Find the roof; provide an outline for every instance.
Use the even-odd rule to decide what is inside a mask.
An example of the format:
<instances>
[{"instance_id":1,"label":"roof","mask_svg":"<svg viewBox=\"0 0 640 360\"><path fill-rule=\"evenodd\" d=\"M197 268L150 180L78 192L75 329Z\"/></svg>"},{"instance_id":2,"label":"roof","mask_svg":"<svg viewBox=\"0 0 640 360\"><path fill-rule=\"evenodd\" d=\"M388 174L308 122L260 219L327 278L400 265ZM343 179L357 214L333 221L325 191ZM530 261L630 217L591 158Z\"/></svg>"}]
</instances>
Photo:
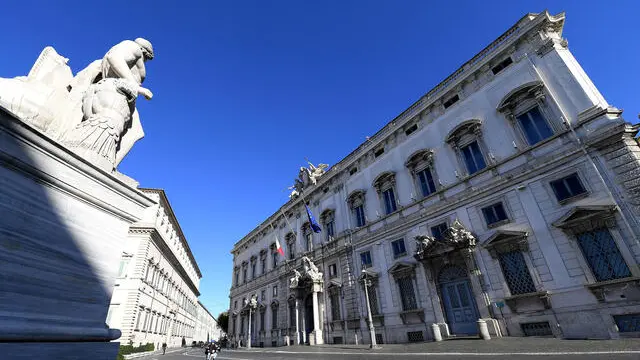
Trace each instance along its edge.
<instances>
[{"instance_id":1,"label":"roof","mask_svg":"<svg viewBox=\"0 0 640 360\"><path fill-rule=\"evenodd\" d=\"M449 92L468 76L476 71L496 54L503 51L518 38L544 21L553 23L559 26L561 35L565 17L564 11L556 15L552 15L545 9L542 13L527 13L504 33L456 70L401 113L390 121L383 127L336 164L330 168L324 176L319 179L315 189L319 189L331 179L350 167L358 158L363 153L377 147L393 131L401 127ZM233 253L245 240L254 236L266 226L276 221L283 213L295 206L299 202L303 200L299 197L287 202L263 222L234 244Z\"/></svg>"},{"instance_id":2,"label":"roof","mask_svg":"<svg viewBox=\"0 0 640 360\"><path fill-rule=\"evenodd\" d=\"M153 188L139 188L140 191L146 192L150 192L159 194L161 199L165 202L166 206L166 210L173 221L177 232L183 245L187 251L187 253L194 266L194 268L199 277L202 278L202 274L199 268L196 260L191 250L184 234L181 228L169 201L165 191L163 189Z\"/></svg>"}]
</instances>

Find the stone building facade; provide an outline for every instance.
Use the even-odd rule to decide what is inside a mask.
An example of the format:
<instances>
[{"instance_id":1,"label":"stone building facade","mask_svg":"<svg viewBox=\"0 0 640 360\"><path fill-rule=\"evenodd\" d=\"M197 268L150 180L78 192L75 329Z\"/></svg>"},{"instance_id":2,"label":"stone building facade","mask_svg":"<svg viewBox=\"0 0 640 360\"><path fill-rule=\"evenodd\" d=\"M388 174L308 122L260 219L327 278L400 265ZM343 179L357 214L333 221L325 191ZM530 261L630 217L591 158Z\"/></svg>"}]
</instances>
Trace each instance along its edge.
<instances>
[{"instance_id":1,"label":"stone building facade","mask_svg":"<svg viewBox=\"0 0 640 360\"><path fill-rule=\"evenodd\" d=\"M188 346L195 340L207 340L195 338L198 325L199 303L199 283L202 275L164 191L160 189L147 189L139 188L141 192L157 203L146 210L143 219L130 226L128 237L122 257L106 321L110 326L121 330L122 335L118 341L124 344L132 343L136 345L140 344L153 343L157 348L165 341L169 347L181 346L183 338Z\"/></svg>"},{"instance_id":2,"label":"stone building facade","mask_svg":"<svg viewBox=\"0 0 640 360\"><path fill-rule=\"evenodd\" d=\"M222 332L218 324L216 319L202 303L198 300L198 306L196 322L195 329L194 340L198 342L202 341L204 342L212 340L217 340L221 338Z\"/></svg>"},{"instance_id":3,"label":"stone building facade","mask_svg":"<svg viewBox=\"0 0 640 360\"><path fill-rule=\"evenodd\" d=\"M445 337L478 334L478 320L484 320L492 336L521 336L542 335L569 338L614 338L640 335L640 220L640 148L634 137L640 128L624 121L621 110L609 105L572 55L562 34L566 14L552 15L546 12L526 15L511 28L357 148L234 245L233 279L230 295L230 339L236 343L246 345L250 331L253 346L279 346L294 342L367 343L369 338L363 278L372 279L369 291L376 336L379 343L400 343L432 339L434 323ZM311 282L303 263L304 256L322 271L321 279ZM322 233L311 232L304 204L318 217ZM275 238L284 246L285 257L276 254ZM300 284L291 284L296 270L302 275ZM248 299L257 299L253 307Z\"/></svg>"}]
</instances>

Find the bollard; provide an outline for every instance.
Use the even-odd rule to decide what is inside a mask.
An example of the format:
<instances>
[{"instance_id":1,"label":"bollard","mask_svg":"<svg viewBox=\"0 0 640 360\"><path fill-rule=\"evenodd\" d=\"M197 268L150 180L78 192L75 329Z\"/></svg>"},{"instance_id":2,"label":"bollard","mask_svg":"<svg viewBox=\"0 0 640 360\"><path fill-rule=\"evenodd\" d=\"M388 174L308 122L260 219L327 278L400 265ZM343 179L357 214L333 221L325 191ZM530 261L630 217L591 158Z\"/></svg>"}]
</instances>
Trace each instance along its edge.
<instances>
[{"instance_id":1,"label":"bollard","mask_svg":"<svg viewBox=\"0 0 640 360\"><path fill-rule=\"evenodd\" d=\"M442 335L441 334L439 325L435 323L434 323L431 325L434 337L434 341L436 342L440 342L443 341Z\"/></svg>"},{"instance_id":2,"label":"bollard","mask_svg":"<svg viewBox=\"0 0 640 360\"><path fill-rule=\"evenodd\" d=\"M482 319L480 319L477 321L480 338L484 340L489 340L491 339L486 321Z\"/></svg>"}]
</instances>

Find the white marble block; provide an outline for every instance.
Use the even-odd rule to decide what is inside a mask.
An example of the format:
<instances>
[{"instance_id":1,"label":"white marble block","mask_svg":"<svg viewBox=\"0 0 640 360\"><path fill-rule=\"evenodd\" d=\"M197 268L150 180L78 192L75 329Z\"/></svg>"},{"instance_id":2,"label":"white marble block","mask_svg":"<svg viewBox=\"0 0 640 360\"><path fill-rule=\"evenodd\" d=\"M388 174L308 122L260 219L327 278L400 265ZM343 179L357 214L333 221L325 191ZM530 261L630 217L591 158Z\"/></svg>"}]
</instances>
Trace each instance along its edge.
<instances>
[{"instance_id":1,"label":"white marble block","mask_svg":"<svg viewBox=\"0 0 640 360\"><path fill-rule=\"evenodd\" d=\"M119 262L130 224L140 219L144 210L153 204L152 200L111 173L97 167L29 125L0 108L0 355L3 360L28 358L73 359L78 358L115 359L118 346L109 342L120 337L120 330L108 328L105 321Z\"/></svg>"}]
</instances>

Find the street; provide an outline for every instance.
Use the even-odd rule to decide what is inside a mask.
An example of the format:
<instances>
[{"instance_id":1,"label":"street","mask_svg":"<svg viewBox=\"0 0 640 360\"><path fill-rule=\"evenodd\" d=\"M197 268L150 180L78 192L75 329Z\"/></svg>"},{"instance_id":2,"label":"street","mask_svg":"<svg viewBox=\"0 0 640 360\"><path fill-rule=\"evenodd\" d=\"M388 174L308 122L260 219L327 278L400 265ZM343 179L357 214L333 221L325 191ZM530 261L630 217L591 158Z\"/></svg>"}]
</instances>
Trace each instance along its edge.
<instances>
[{"instance_id":1,"label":"street","mask_svg":"<svg viewBox=\"0 0 640 360\"><path fill-rule=\"evenodd\" d=\"M605 359L636 360L640 358L640 339L624 340L572 340L511 338L488 341L469 340L449 341L438 343L428 343L396 345L383 345L381 349L372 351L364 346L342 345L329 345L313 347L301 346L231 350L224 350L218 355L216 360L247 360L270 359L274 360L319 359L332 359L371 360L393 358L424 359L505 359L543 359L547 360L578 359L604 360ZM195 358L205 359L204 352L197 347L172 352L165 355L156 354L145 357L144 360L189 360Z\"/></svg>"}]
</instances>

